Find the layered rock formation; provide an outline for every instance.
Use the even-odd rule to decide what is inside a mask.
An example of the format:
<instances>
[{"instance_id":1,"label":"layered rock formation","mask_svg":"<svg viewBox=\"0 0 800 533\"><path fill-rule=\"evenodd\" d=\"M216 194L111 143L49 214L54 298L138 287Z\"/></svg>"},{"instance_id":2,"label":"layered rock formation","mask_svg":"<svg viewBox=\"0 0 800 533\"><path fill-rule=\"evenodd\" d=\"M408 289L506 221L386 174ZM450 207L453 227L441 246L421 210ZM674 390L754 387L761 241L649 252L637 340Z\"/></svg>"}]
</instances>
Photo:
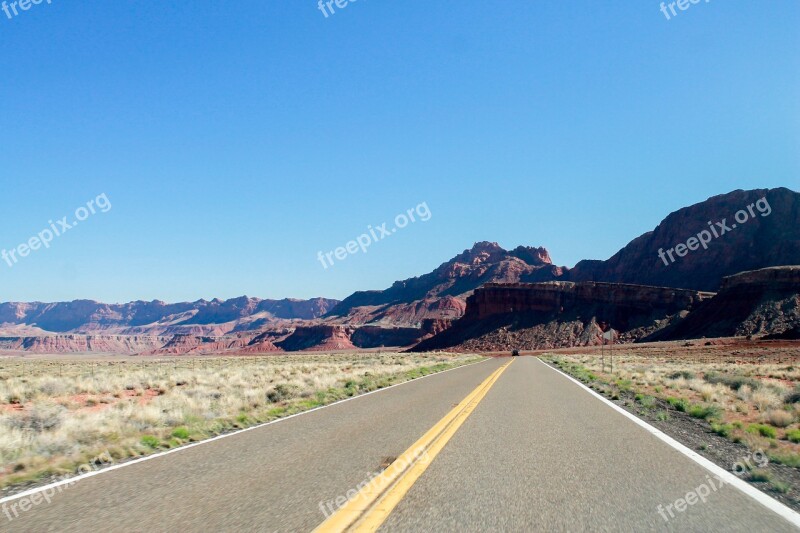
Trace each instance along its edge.
<instances>
[{"instance_id":1,"label":"layered rock formation","mask_svg":"<svg viewBox=\"0 0 800 533\"><path fill-rule=\"evenodd\" d=\"M634 285L587 282L548 282L527 284L489 284L477 290L467 300L467 310L464 317L447 330L438 334L414 347L415 351L449 349L490 351L514 348L533 349L599 344L602 332L610 327L621 333L621 341L635 340L663 327L714 294L697 291Z\"/></svg>"},{"instance_id":2,"label":"layered rock formation","mask_svg":"<svg viewBox=\"0 0 800 533\"><path fill-rule=\"evenodd\" d=\"M647 340L674 340L707 337L747 336L766 335L772 338L793 338L800 327L800 266L769 268L746 272L724 278L719 293L712 299L705 302L683 320L650 336Z\"/></svg>"},{"instance_id":3,"label":"layered rock formation","mask_svg":"<svg viewBox=\"0 0 800 533\"><path fill-rule=\"evenodd\" d=\"M276 343L276 346L287 351L303 351L307 350L322 351L332 351L354 349L355 347L350 338L354 331L354 328L346 326L324 325L318 325L314 326L303 326L297 328L285 339Z\"/></svg>"},{"instance_id":4,"label":"layered rock formation","mask_svg":"<svg viewBox=\"0 0 800 533\"><path fill-rule=\"evenodd\" d=\"M238 351L248 345L248 339L241 337L214 337L189 335L181 334L173 337L161 347L148 353L153 355L157 354L170 355L190 354L213 353L220 353L228 351Z\"/></svg>"},{"instance_id":5,"label":"layered rock formation","mask_svg":"<svg viewBox=\"0 0 800 533\"><path fill-rule=\"evenodd\" d=\"M220 335L236 330L254 330L265 325L293 319L308 320L320 317L336 305L339 301L322 298L307 300L286 299L282 300L266 300L244 297L223 301L218 299L169 304L161 301L144 302L139 301L122 304L107 304L89 300L54 303L22 303L10 302L0 304L0 322L6 331L11 326L35 326L44 331L55 333L157 335L182 333L200 335Z\"/></svg>"},{"instance_id":6,"label":"layered rock formation","mask_svg":"<svg viewBox=\"0 0 800 533\"><path fill-rule=\"evenodd\" d=\"M36 353L99 353L118 354L149 353L159 349L170 341L171 337L125 335L76 335L48 335L5 337L0 338L0 350L11 351L15 352L20 351Z\"/></svg>"},{"instance_id":7,"label":"layered rock formation","mask_svg":"<svg viewBox=\"0 0 800 533\"><path fill-rule=\"evenodd\" d=\"M410 346L431 335L433 331L441 331L446 327L446 323L442 321L426 321L423 328L367 326L343 326L324 324L318 325L297 327L293 332L282 340L275 342L276 347L288 351L333 351L353 349L365 349L387 347L401 347Z\"/></svg>"}]
</instances>

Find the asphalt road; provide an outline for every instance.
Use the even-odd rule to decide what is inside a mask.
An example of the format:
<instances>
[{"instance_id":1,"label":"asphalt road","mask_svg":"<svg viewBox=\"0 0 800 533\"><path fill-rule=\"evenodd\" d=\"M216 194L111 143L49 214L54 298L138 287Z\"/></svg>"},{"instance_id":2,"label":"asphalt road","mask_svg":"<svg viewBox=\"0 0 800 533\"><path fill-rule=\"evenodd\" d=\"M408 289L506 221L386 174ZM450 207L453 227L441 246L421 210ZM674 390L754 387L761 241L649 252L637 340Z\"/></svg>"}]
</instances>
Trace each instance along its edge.
<instances>
[{"instance_id":1,"label":"asphalt road","mask_svg":"<svg viewBox=\"0 0 800 533\"><path fill-rule=\"evenodd\" d=\"M792 525L728 484L712 492L705 499L665 520L658 511L710 480L707 471L536 359L523 356L509 366L383 524L380 531L795 531ZM345 495L407 449L507 360L496 359L432 376L229 437L88 478L9 521L0 513L0 531L109 531L113 532L210 531L310 531L326 519L320 504Z\"/></svg>"},{"instance_id":2,"label":"asphalt road","mask_svg":"<svg viewBox=\"0 0 800 533\"><path fill-rule=\"evenodd\" d=\"M705 503L698 501L681 513L673 510L674 518L665 510L666 520L658 513L657 506L666 507L708 481L707 471L535 358L521 357L510 367L393 512L380 531L427 531L434 525L438 531L729 531L797 531L793 526L731 486L725 485L710 493Z\"/></svg>"}]
</instances>

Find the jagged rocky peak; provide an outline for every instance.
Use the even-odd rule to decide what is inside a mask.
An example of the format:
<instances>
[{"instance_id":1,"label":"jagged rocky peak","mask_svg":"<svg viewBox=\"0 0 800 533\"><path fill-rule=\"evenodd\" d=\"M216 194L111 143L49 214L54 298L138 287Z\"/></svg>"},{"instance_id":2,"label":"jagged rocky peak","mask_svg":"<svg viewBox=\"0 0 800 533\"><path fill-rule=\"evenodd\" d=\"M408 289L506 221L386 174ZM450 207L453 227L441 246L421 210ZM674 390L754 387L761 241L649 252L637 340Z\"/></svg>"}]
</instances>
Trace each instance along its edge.
<instances>
[{"instance_id":1,"label":"jagged rocky peak","mask_svg":"<svg viewBox=\"0 0 800 533\"><path fill-rule=\"evenodd\" d=\"M510 257L515 257L530 265L537 266L548 264L552 264L548 251L542 247L533 247L519 246L510 251L505 249L495 242L481 241L474 244L472 248L466 250L449 261L448 263L459 263L472 264L495 263L509 258Z\"/></svg>"}]
</instances>

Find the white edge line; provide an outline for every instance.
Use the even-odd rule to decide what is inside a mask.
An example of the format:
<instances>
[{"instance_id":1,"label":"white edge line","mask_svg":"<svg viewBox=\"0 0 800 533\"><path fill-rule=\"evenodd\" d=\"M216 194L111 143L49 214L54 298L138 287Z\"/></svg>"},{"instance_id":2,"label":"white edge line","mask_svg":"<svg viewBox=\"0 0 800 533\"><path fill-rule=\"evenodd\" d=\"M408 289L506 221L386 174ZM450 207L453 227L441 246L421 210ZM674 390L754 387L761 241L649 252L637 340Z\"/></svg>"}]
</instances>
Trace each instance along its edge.
<instances>
[{"instance_id":1,"label":"white edge line","mask_svg":"<svg viewBox=\"0 0 800 533\"><path fill-rule=\"evenodd\" d=\"M361 398L424 379L489 361L496 358L484 356L483 360L449 369L424 376L341 400L322 406L281 418L193 443L162 452L142 457L95 471L83 474L29 490L0 499L0 504L20 499L53 488L65 485L71 485L85 479L150 460L186 450L198 446L258 429L340 404Z\"/></svg>"},{"instance_id":2,"label":"white edge line","mask_svg":"<svg viewBox=\"0 0 800 533\"><path fill-rule=\"evenodd\" d=\"M536 357L543 365L559 373L576 384L595 397L603 402L676 450L694 461L717 476L769 509L796 526L800 526L800 514L752 486L746 482L654 427L606 398L571 376Z\"/></svg>"}]
</instances>

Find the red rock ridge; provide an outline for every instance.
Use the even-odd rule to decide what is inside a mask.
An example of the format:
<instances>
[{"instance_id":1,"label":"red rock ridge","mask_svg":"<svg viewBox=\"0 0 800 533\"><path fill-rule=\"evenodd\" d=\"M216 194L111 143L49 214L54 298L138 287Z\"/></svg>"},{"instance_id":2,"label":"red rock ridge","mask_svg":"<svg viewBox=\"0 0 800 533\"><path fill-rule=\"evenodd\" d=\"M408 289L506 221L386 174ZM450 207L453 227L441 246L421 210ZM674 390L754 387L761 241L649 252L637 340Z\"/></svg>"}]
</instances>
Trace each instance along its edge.
<instances>
[{"instance_id":1,"label":"red rock ridge","mask_svg":"<svg viewBox=\"0 0 800 533\"><path fill-rule=\"evenodd\" d=\"M465 315L448 329L416 345L412 351L423 351L443 349L494 351L514 348L529 349L564 347L600 343L600 334L609 325L622 334L622 340L633 341L665 326L676 317L696 307L714 294L688 290L623 284L598 283L544 282L540 283L486 284L467 299L467 309Z\"/></svg>"}]
</instances>

